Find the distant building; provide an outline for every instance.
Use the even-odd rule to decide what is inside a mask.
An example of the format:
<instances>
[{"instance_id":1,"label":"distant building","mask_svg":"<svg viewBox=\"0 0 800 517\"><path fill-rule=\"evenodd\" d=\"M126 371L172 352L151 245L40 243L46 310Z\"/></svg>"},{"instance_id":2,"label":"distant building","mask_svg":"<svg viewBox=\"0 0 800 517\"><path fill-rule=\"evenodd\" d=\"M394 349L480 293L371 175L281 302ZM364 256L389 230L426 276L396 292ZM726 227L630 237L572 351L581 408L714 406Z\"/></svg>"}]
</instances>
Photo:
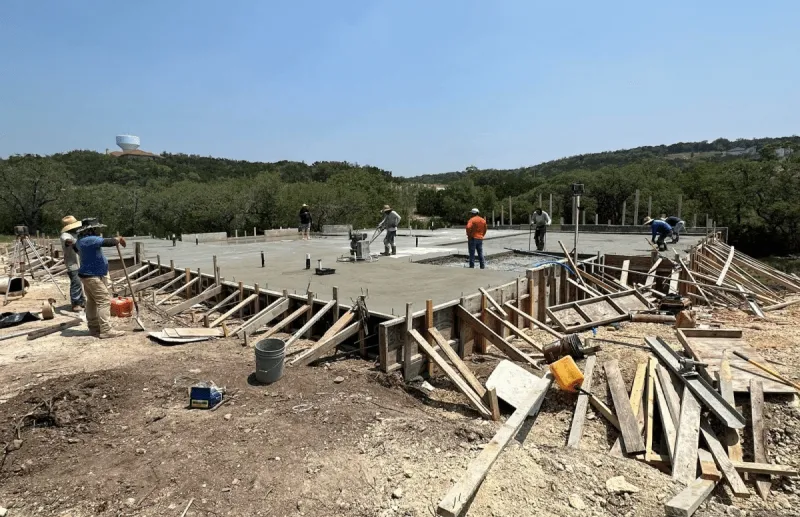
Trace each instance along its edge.
<instances>
[{"instance_id":1,"label":"distant building","mask_svg":"<svg viewBox=\"0 0 800 517\"><path fill-rule=\"evenodd\" d=\"M145 151L139 149L140 143L140 139L138 136L126 134L116 135L116 144L123 150L111 152L106 148L106 154L117 157L130 157L140 159L156 159L161 157L158 155Z\"/></svg>"},{"instance_id":2,"label":"distant building","mask_svg":"<svg viewBox=\"0 0 800 517\"><path fill-rule=\"evenodd\" d=\"M757 153L755 145L747 148L741 147L736 147L726 151L723 154L723 156L755 156Z\"/></svg>"},{"instance_id":3,"label":"distant building","mask_svg":"<svg viewBox=\"0 0 800 517\"><path fill-rule=\"evenodd\" d=\"M779 158L783 158L787 157L792 154L793 154L794 150L795 149L789 148L779 148L775 150L775 155Z\"/></svg>"}]
</instances>

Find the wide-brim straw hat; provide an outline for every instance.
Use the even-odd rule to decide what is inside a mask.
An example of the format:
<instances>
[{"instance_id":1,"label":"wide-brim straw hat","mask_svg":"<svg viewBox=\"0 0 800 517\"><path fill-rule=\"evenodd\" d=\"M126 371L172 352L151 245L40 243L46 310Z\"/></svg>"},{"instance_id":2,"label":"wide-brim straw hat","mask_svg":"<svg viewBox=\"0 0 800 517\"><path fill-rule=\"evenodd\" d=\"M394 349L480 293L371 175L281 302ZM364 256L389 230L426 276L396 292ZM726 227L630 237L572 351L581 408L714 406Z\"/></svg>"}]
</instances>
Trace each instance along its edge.
<instances>
[{"instance_id":1,"label":"wide-brim straw hat","mask_svg":"<svg viewBox=\"0 0 800 517\"><path fill-rule=\"evenodd\" d=\"M382 212L392 211L391 210L393 209L388 205L384 205Z\"/></svg>"},{"instance_id":2,"label":"wide-brim straw hat","mask_svg":"<svg viewBox=\"0 0 800 517\"><path fill-rule=\"evenodd\" d=\"M643 224L645 225L650 224L653 220L652 218L648 216L647 218L646 216Z\"/></svg>"},{"instance_id":3,"label":"wide-brim straw hat","mask_svg":"<svg viewBox=\"0 0 800 517\"><path fill-rule=\"evenodd\" d=\"M62 218L62 223L64 226L61 231L61 233L64 233L74 229L82 226L82 222L77 220L73 215L69 215Z\"/></svg>"}]
</instances>

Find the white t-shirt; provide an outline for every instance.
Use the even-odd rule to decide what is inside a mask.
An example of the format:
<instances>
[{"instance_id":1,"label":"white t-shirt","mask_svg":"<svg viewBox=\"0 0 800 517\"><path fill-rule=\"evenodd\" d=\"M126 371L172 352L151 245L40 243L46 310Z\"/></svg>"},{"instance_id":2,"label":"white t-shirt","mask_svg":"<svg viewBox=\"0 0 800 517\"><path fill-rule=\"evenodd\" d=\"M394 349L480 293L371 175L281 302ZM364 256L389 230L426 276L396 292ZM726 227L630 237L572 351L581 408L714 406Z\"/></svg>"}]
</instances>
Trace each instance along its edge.
<instances>
[{"instance_id":1,"label":"white t-shirt","mask_svg":"<svg viewBox=\"0 0 800 517\"><path fill-rule=\"evenodd\" d=\"M72 246L67 246L67 241L72 241L73 243L77 240L76 237L67 232L63 232L60 236L64 259L64 263L69 271L78 271L80 266L78 254Z\"/></svg>"}]
</instances>

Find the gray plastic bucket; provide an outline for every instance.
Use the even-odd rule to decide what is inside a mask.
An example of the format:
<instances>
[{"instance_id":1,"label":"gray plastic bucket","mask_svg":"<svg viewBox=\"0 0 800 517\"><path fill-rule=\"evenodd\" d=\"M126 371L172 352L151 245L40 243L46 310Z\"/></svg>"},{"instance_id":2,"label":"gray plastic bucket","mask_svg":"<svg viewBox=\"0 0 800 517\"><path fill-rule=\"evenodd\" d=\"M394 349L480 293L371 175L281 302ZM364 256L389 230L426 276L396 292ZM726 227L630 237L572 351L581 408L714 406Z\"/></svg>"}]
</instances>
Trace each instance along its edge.
<instances>
[{"instance_id":1,"label":"gray plastic bucket","mask_svg":"<svg viewBox=\"0 0 800 517\"><path fill-rule=\"evenodd\" d=\"M286 346L282 339L268 338L257 342L254 348L255 352L256 368L255 376L258 381L264 383L273 383L280 379L283 375Z\"/></svg>"}]
</instances>

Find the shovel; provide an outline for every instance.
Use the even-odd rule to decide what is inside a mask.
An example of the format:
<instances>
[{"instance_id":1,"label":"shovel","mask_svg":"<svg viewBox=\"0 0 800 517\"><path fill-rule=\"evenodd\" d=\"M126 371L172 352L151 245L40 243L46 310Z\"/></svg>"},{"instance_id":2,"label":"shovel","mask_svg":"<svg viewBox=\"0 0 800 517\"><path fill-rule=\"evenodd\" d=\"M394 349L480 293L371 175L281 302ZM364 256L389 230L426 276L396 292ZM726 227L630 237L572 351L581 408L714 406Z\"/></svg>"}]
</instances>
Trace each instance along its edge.
<instances>
[{"instance_id":1,"label":"shovel","mask_svg":"<svg viewBox=\"0 0 800 517\"><path fill-rule=\"evenodd\" d=\"M131 293L135 309L135 316L134 321L136 325L133 331L142 331L146 330L143 324L140 319L140 313L138 303L136 300L135 294L132 288L132 286L124 261L121 251L119 243L117 243L116 247L123 269L128 287Z\"/></svg>"}]
</instances>

